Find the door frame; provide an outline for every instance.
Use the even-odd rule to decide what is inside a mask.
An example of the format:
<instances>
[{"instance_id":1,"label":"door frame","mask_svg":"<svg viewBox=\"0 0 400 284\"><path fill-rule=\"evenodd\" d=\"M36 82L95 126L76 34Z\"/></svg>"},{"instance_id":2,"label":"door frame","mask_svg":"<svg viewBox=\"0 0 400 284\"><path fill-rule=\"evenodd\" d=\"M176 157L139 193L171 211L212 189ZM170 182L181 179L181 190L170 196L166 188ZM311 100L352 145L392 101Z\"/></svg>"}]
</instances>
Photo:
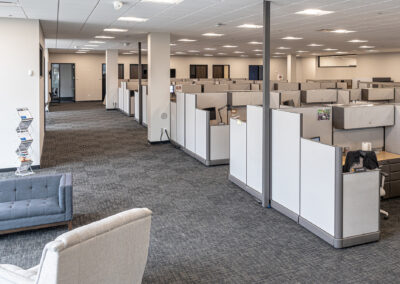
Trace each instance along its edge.
<instances>
[{"instance_id":1,"label":"door frame","mask_svg":"<svg viewBox=\"0 0 400 284\"><path fill-rule=\"evenodd\" d=\"M60 63L52 62L51 65L51 93L53 90L53 65L63 65L68 64L72 65L72 69L73 75L72 73L73 85L73 97L71 101L74 102L76 102L76 87L75 68L75 63ZM59 81L59 85L58 87L59 89L60 103L64 101L65 102L71 100L62 100L61 97L61 68L59 68L59 74L60 72Z\"/></svg>"}]
</instances>

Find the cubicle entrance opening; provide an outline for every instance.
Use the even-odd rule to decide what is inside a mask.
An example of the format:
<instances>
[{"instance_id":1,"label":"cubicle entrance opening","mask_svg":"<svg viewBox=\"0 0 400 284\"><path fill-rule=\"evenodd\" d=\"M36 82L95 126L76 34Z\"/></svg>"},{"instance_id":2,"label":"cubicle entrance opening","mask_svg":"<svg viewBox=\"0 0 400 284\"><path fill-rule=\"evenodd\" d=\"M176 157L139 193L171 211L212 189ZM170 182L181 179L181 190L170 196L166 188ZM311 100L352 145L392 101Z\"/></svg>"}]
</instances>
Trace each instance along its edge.
<instances>
[{"instance_id":1,"label":"cubicle entrance opening","mask_svg":"<svg viewBox=\"0 0 400 284\"><path fill-rule=\"evenodd\" d=\"M52 63L51 67L51 84L52 100L57 100L60 102L70 101L75 102L75 63Z\"/></svg>"}]
</instances>

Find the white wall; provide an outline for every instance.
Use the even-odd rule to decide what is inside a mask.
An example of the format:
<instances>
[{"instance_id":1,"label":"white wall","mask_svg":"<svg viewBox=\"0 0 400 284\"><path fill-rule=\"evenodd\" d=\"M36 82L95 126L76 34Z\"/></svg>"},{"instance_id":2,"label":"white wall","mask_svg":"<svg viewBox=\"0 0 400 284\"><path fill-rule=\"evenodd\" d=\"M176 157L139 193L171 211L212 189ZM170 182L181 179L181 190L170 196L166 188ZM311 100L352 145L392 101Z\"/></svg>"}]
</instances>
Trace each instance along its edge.
<instances>
[{"instance_id":1,"label":"white wall","mask_svg":"<svg viewBox=\"0 0 400 284\"><path fill-rule=\"evenodd\" d=\"M102 90L101 81L102 76L101 71L101 64L105 62L105 54L70 54L50 53L50 63L75 63L76 87L76 101L80 101L101 100L101 94ZM217 57L199 57L177 56L170 56L170 67L176 69L176 78L189 78L189 68L190 64L209 64L209 77L212 77L212 64L230 64L231 78L248 78L248 65L262 65L262 58L256 58ZM278 74L282 75L286 78L286 58L271 58L271 79L276 80ZM129 79L129 65L138 63L138 55L119 55L118 62L124 65L124 71L125 79ZM147 65L147 56L142 56L142 63Z\"/></svg>"},{"instance_id":2,"label":"white wall","mask_svg":"<svg viewBox=\"0 0 400 284\"><path fill-rule=\"evenodd\" d=\"M330 68L319 68L317 62L317 57L312 57L298 58L297 67L297 80L303 82L308 79L347 79L360 78L383 77L390 77L395 81L400 81L400 53L384 53L378 54L357 55L357 67L352 67L342 68L338 67Z\"/></svg>"},{"instance_id":3,"label":"white wall","mask_svg":"<svg viewBox=\"0 0 400 284\"><path fill-rule=\"evenodd\" d=\"M15 130L18 124L19 120L17 115L16 108L23 107L28 107L32 114L34 120L30 129L34 140L32 147L32 151L33 165L39 165L40 161L43 142L44 132L43 126L44 120L43 116L44 112L44 77L40 78L39 67L39 43L44 47L43 38L40 25L38 20L33 20L11 19L0 18L0 76L1 80L0 87L0 131L1 135L0 144L0 169L9 168L13 168L17 166L17 156L15 152L19 143ZM33 76L28 75L29 70L33 70Z\"/></svg>"}]
</instances>

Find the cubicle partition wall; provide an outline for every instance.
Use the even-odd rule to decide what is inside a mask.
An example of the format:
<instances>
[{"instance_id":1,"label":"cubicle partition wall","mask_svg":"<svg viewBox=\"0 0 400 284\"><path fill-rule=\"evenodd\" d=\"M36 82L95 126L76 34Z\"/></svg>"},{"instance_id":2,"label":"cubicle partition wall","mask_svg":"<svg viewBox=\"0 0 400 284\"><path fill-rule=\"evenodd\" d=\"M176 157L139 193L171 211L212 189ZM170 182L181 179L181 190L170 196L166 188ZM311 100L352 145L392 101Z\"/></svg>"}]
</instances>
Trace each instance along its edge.
<instances>
[{"instance_id":1,"label":"cubicle partition wall","mask_svg":"<svg viewBox=\"0 0 400 284\"><path fill-rule=\"evenodd\" d=\"M121 81L120 83L120 87L118 90L118 109L125 114L129 116L133 116L135 112L135 103L134 92L128 89L127 86L127 82Z\"/></svg>"},{"instance_id":2,"label":"cubicle partition wall","mask_svg":"<svg viewBox=\"0 0 400 284\"><path fill-rule=\"evenodd\" d=\"M262 131L261 131L263 123L263 109L259 106L247 105L247 120L242 120L234 118L230 118L230 162L229 179L243 189L261 201L262 198L262 158L260 154L262 151Z\"/></svg>"},{"instance_id":3,"label":"cubicle partition wall","mask_svg":"<svg viewBox=\"0 0 400 284\"><path fill-rule=\"evenodd\" d=\"M148 97L147 91L147 87L148 86L144 85L142 87L142 124L147 127L147 95ZM134 114L135 120L139 122L140 120L140 112L139 108L140 104L140 97L139 92L137 89L134 93L134 110L135 108Z\"/></svg>"}]
</instances>

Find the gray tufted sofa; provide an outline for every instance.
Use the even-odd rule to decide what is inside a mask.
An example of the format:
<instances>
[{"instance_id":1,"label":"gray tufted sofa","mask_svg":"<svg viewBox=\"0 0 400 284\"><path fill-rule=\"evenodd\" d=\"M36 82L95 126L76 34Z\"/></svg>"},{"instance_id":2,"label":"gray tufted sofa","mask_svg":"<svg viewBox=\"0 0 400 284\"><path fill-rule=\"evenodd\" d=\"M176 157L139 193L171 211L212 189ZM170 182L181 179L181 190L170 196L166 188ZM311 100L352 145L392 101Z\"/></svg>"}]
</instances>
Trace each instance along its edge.
<instances>
[{"instance_id":1,"label":"gray tufted sofa","mask_svg":"<svg viewBox=\"0 0 400 284\"><path fill-rule=\"evenodd\" d=\"M72 174L56 174L54 175L32 176L33 177L7 180L0 180L0 234L10 233L18 231L48 227L68 224L68 228L71 229L71 222L73 214L72 199Z\"/></svg>"}]
</instances>

